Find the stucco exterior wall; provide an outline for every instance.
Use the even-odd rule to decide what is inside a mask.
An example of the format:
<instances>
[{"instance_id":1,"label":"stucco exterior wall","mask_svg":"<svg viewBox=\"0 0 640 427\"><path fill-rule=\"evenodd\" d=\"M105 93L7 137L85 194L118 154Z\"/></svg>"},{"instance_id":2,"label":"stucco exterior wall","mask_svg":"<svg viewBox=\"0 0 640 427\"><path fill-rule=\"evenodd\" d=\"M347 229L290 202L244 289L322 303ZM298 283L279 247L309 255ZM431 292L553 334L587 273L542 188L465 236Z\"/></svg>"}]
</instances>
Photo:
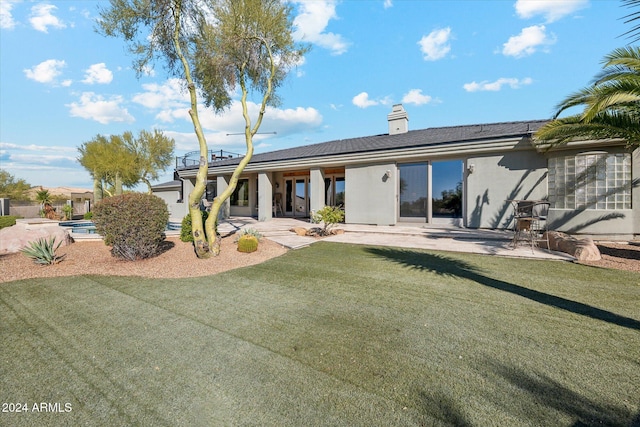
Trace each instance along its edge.
<instances>
[{"instance_id":1,"label":"stucco exterior wall","mask_svg":"<svg viewBox=\"0 0 640 427\"><path fill-rule=\"evenodd\" d=\"M395 163L386 163L377 165L359 166L350 166L345 168L345 219L346 223L361 224L390 225L396 223L397 217L397 169ZM387 179L386 174L388 170L392 172Z\"/></svg>"},{"instance_id":2,"label":"stucco exterior wall","mask_svg":"<svg viewBox=\"0 0 640 427\"><path fill-rule=\"evenodd\" d=\"M169 219L180 220L186 215L186 203L178 203L180 195L180 190L165 190L161 191L154 191L153 194L166 202L169 212Z\"/></svg>"},{"instance_id":3,"label":"stucco exterior wall","mask_svg":"<svg viewBox=\"0 0 640 427\"><path fill-rule=\"evenodd\" d=\"M547 197L547 160L544 155L538 153L534 150L508 152L507 154L470 157L466 160L466 170L473 164L473 173L466 173L465 200L466 204L465 221L466 226L470 228L480 228L499 229L510 228L513 214L513 208L509 200L520 199L543 199Z\"/></svg>"},{"instance_id":4,"label":"stucco exterior wall","mask_svg":"<svg viewBox=\"0 0 640 427\"><path fill-rule=\"evenodd\" d=\"M273 173L269 172L258 174L258 202L257 200L258 218L259 221L266 221L271 219L273 214L272 204L273 194Z\"/></svg>"}]
</instances>

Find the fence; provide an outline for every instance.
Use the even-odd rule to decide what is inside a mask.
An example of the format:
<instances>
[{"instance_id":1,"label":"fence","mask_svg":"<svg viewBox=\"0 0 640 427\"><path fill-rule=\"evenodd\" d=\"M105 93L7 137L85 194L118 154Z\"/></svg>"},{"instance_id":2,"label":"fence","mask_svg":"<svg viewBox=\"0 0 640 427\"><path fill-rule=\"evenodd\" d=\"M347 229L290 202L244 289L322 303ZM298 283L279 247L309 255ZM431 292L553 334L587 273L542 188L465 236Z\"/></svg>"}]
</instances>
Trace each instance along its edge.
<instances>
[{"instance_id":1,"label":"fence","mask_svg":"<svg viewBox=\"0 0 640 427\"><path fill-rule=\"evenodd\" d=\"M2 213L6 215L8 214L25 218L36 218L40 217L40 213L42 206L39 202L29 201L21 201L9 200L9 213ZM89 211L90 207L89 202L83 203L73 203L73 212L72 219L81 219L85 213ZM51 204L57 214L61 217L63 216L63 207L68 203L64 202L55 202Z\"/></svg>"}]
</instances>

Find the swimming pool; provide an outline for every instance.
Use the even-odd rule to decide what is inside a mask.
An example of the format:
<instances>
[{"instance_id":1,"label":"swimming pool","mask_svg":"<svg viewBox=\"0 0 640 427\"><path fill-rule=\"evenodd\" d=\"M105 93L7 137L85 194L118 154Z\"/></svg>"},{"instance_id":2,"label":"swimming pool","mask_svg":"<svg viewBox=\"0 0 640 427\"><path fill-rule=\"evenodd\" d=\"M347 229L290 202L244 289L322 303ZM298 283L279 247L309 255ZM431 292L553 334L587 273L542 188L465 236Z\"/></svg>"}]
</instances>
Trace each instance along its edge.
<instances>
[{"instance_id":1,"label":"swimming pool","mask_svg":"<svg viewBox=\"0 0 640 427\"><path fill-rule=\"evenodd\" d=\"M58 223L62 227L69 228L72 233L85 234L97 234L95 225L92 221L84 220L78 221L66 221ZM166 228L167 231L177 231L181 230L181 222L169 221Z\"/></svg>"}]
</instances>

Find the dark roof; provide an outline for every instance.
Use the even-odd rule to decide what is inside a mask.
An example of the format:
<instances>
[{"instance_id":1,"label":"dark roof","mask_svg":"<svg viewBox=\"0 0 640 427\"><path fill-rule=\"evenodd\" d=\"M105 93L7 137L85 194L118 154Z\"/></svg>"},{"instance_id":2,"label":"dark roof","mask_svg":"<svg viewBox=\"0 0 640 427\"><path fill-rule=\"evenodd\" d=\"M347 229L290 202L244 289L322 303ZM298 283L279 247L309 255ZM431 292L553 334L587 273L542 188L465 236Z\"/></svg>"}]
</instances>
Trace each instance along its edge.
<instances>
[{"instance_id":1,"label":"dark roof","mask_svg":"<svg viewBox=\"0 0 640 427\"><path fill-rule=\"evenodd\" d=\"M173 188L181 188L182 186L182 181L178 180L173 180L168 182L160 183L156 184L152 186L152 190L168 189Z\"/></svg>"},{"instance_id":2,"label":"dark roof","mask_svg":"<svg viewBox=\"0 0 640 427\"><path fill-rule=\"evenodd\" d=\"M447 127L430 128L393 135L386 134L337 140L252 155L251 163L256 163L309 158L326 156L389 150L424 146L424 147L462 142L488 140L499 138L526 136L531 134L549 121L547 120L525 121L481 124ZM208 166L225 166L239 163L239 158L225 160L219 160Z\"/></svg>"}]
</instances>

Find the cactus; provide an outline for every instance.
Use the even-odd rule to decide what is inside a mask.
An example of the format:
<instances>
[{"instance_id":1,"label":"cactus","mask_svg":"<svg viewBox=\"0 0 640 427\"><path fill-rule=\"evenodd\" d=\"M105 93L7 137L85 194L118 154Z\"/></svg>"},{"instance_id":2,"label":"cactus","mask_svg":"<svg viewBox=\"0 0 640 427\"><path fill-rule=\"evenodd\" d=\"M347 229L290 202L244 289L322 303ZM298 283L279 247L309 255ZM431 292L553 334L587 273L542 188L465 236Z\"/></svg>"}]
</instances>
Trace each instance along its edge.
<instances>
[{"instance_id":1,"label":"cactus","mask_svg":"<svg viewBox=\"0 0 640 427\"><path fill-rule=\"evenodd\" d=\"M247 234L242 236L238 239L238 245L237 250L240 252L248 253L256 251L258 247L258 239L252 235Z\"/></svg>"}]
</instances>

